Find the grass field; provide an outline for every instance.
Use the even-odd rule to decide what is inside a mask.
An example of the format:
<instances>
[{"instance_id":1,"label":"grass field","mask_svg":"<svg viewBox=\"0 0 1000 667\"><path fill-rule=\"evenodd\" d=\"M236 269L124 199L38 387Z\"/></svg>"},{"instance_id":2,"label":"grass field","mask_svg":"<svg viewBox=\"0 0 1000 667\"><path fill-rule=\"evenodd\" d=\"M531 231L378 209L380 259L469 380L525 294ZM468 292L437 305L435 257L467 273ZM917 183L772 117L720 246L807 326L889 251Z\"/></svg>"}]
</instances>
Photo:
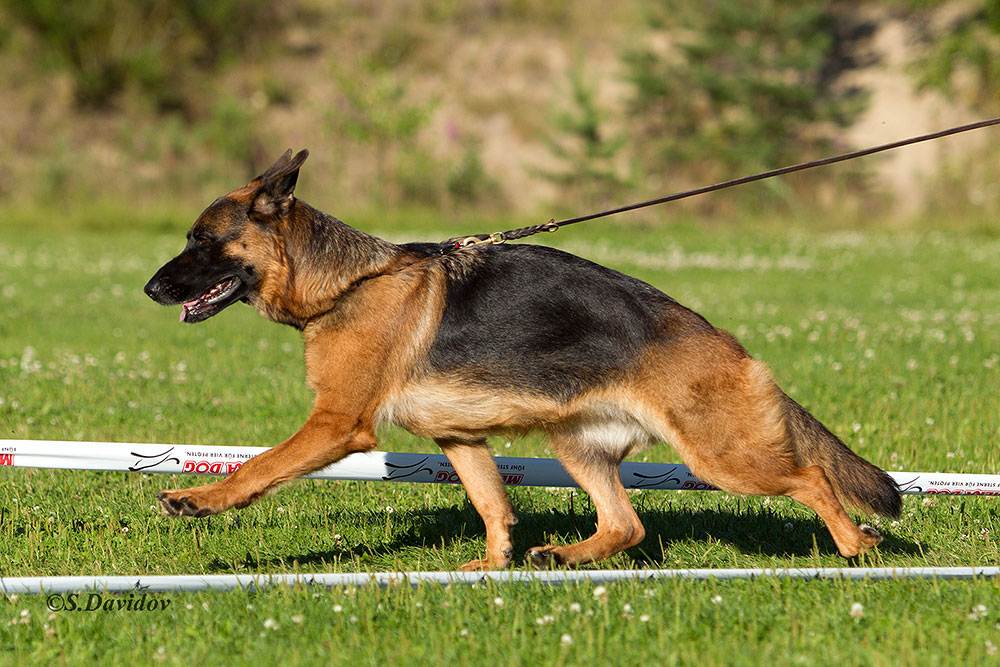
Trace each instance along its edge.
<instances>
[{"instance_id":1,"label":"grass field","mask_svg":"<svg viewBox=\"0 0 1000 667\"><path fill-rule=\"evenodd\" d=\"M173 664L275 662L506 664L752 664L983 664L1000 660L1000 581L970 582L670 582L593 586L313 590L174 595L163 613L49 613L42 598L7 599L0 615L0 663L72 663L111 659ZM787 227L593 224L543 240L643 278L737 335L754 355L769 363L781 385L864 456L890 470L1000 472L1000 238L983 232L815 231L800 221ZM0 437L264 445L278 442L299 427L309 407L298 335L237 306L198 327L177 324L177 310L157 307L140 292L145 279L183 244L181 220L76 231L22 221L0 230ZM242 512L198 520L169 520L154 510L155 491L196 480L120 473L0 470L0 571L1 575L181 573L451 569L484 550L483 527L459 487L300 482ZM647 527L647 541L604 567L837 566L843 564L816 516L786 499L740 498L710 493L643 492L632 497ZM864 565L983 565L999 563L1000 499L908 498L899 522L875 521L887 539ZM581 492L514 488L517 550L548 541L571 542L592 532L595 514ZM395 239L444 239L462 229L374 223L367 228ZM398 430L382 433L384 450L433 451L433 445ZM497 454L548 456L543 441L493 442ZM641 460L676 461L676 454L664 444L641 453Z\"/></svg>"}]
</instances>

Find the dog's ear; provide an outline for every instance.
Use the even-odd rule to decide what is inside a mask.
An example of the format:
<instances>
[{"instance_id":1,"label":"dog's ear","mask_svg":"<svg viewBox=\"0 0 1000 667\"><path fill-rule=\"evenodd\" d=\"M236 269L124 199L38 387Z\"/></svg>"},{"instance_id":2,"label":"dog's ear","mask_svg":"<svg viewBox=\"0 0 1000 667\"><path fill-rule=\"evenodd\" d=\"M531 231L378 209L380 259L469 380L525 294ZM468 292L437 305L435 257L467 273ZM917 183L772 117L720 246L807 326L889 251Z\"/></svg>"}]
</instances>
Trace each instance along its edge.
<instances>
[{"instance_id":1,"label":"dog's ear","mask_svg":"<svg viewBox=\"0 0 1000 667\"><path fill-rule=\"evenodd\" d=\"M294 192L300 168L309 154L308 150L303 150L293 156L290 148L270 167L252 182L256 187L256 193L253 200L252 212L265 217L280 215L288 211L294 199Z\"/></svg>"}]
</instances>

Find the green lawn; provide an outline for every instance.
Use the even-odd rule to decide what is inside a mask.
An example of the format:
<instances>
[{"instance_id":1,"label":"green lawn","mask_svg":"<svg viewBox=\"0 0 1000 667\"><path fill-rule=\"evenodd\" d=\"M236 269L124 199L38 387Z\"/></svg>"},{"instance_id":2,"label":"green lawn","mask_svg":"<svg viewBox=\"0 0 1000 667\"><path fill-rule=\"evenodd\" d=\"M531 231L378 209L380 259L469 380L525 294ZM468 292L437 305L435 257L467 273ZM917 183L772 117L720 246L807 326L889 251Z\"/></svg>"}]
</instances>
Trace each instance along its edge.
<instances>
[{"instance_id":1,"label":"green lawn","mask_svg":"<svg viewBox=\"0 0 1000 667\"><path fill-rule=\"evenodd\" d=\"M43 597L4 601L0 621L0 662L88 662L110 658L171 663L306 662L319 658L338 663L567 664L720 663L977 664L1000 660L1000 581L970 582L695 582L621 583L595 598L593 586L314 590L172 595L168 611L141 615L109 612L48 614ZM1000 238L973 232L809 231L808 224L661 228L617 222L583 225L543 240L643 278L737 335L754 355L769 362L780 384L862 454L887 469L998 473L1000 461ZM196 327L177 324L177 310L157 307L140 292L145 279L183 244L182 222L130 221L127 230L74 231L18 221L0 231L0 437L269 445L296 430L309 409L298 333L263 320L242 305ZM483 528L459 487L301 481L246 510L201 520L169 520L156 513L155 492L196 479L134 474L0 469L0 571L3 575L181 573L451 569L484 550ZM632 496L649 533L645 543L602 567L843 566L825 529L811 513L785 499L738 498L716 493L644 492ZM887 538L865 565L986 565L999 563L1000 498L907 498L900 522L875 521ZM581 492L514 488L518 551L544 541L574 541L592 532L595 514ZM367 228L395 239L438 239L482 228L380 223ZM384 449L433 452L433 444L399 431L386 431ZM493 442L497 454L548 456L543 441ZM643 460L677 461L665 444L642 453ZM853 603L864 605L863 616L851 617Z\"/></svg>"}]
</instances>

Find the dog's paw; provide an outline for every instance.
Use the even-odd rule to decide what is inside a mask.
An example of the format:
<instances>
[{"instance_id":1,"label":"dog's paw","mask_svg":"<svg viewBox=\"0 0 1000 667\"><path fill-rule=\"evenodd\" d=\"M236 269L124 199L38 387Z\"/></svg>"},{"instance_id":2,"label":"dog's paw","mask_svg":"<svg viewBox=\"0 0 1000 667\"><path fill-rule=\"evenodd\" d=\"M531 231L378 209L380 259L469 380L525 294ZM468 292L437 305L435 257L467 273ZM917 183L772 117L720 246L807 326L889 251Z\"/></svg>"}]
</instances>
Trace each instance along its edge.
<instances>
[{"instance_id":1,"label":"dog's paw","mask_svg":"<svg viewBox=\"0 0 1000 667\"><path fill-rule=\"evenodd\" d=\"M875 547L883 541L883 536L878 530L871 526L866 524L860 524L859 529L862 534L861 541L864 549L866 550Z\"/></svg>"},{"instance_id":2,"label":"dog's paw","mask_svg":"<svg viewBox=\"0 0 1000 667\"><path fill-rule=\"evenodd\" d=\"M213 507L203 499L200 499L196 489L162 490L157 495L161 510L166 516L183 516L202 517L217 513L220 510Z\"/></svg>"},{"instance_id":3,"label":"dog's paw","mask_svg":"<svg viewBox=\"0 0 1000 667\"><path fill-rule=\"evenodd\" d=\"M496 568L491 567L486 559L475 559L463 564L464 565L459 566L459 571L467 572L486 571Z\"/></svg>"},{"instance_id":4,"label":"dog's paw","mask_svg":"<svg viewBox=\"0 0 1000 667\"><path fill-rule=\"evenodd\" d=\"M882 542L883 538L880 532L871 526L866 524L860 524L858 528L857 541L845 547L840 545L839 551L841 556L848 559L856 558L870 550Z\"/></svg>"},{"instance_id":5,"label":"dog's paw","mask_svg":"<svg viewBox=\"0 0 1000 667\"><path fill-rule=\"evenodd\" d=\"M551 546L542 546L529 548L525 555L525 563L530 567L541 569L550 569L562 565L563 561L555 547Z\"/></svg>"},{"instance_id":6,"label":"dog's paw","mask_svg":"<svg viewBox=\"0 0 1000 667\"><path fill-rule=\"evenodd\" d=\"M510 566L512 554L510 549L506 549L491 558L488 554L487 558L472 560L460 566L458 570L467 572L474 571L479 571L500 570L508 568Z\"/></svg>"}]
</instances>

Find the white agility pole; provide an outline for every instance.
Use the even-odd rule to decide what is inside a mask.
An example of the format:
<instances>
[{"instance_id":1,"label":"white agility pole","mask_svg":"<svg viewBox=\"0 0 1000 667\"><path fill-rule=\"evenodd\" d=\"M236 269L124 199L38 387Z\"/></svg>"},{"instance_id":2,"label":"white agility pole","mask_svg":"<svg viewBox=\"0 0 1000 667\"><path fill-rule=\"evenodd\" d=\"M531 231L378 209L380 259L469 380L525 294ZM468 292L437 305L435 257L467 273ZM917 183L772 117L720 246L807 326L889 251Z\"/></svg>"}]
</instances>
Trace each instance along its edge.
<instances>
[{"instance_id":1,"label":"white agility pole","mask_svg":"<svg viewBox=\"0 0 1000 667\"><path fill-rule=\"evenodd\" d=\"M0 440L0 467L33 468L225 475L235 471L247 460L267 449L262 447L26 440ZM317 479L430 483L460 483L457 475L445 456L432 454L371 452L353 454L308 476ZM890 472L903 494L978 495L1000 496L1000 474L939 473L935 472ZM621 465L621 478L626 488L664 490L716 490L712 486L695 477L687 467L681 464L641 463L627 462ZM495 461L504 483L511 486L571 487L577 486L556 459L497 457Z\"/></svg>"},{"instance_id":2,"label":"white agility pole","mask_svg":"<svg viewBox=\"0 0 1000 667\"><path fill-rule=\"evenodd\" d=\"M101 591L111 593L146 593L212 591L239 589L255 590L280 586L316 586L333 587L370 585L383 587L403 585L416 586L423 584L536 583L552 585L579 583L609 583L621 581L650 581L666 579L721 580L768 578L820 580L976 579L1000 576L1000 566L974 567L826 568L787 568L632 570L544 570L473 572L441 571L405 572L284 574L92 576L0 577L0 592L7 594L60 594L88 591Z\"/></svg>"}]
</instances>

